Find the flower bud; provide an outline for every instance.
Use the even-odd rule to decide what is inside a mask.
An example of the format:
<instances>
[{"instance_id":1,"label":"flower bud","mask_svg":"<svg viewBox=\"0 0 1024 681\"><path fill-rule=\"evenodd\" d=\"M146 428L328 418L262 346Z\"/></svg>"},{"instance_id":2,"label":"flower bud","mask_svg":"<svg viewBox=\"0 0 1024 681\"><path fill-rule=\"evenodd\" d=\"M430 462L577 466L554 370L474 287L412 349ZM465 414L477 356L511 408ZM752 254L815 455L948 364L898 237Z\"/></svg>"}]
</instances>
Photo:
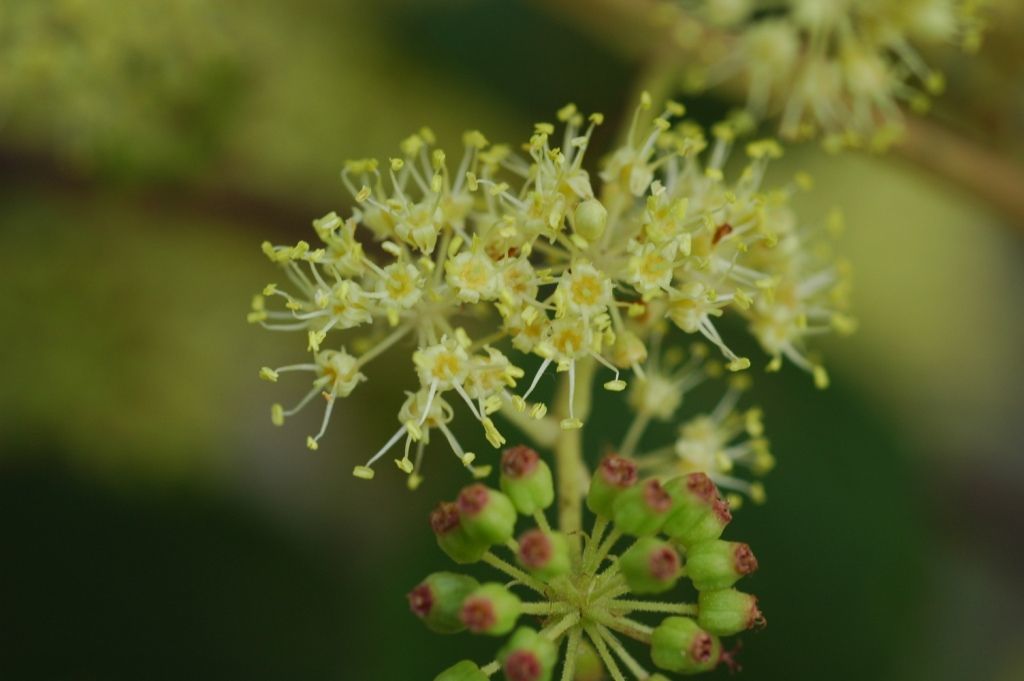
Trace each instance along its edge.
<instances>
[{"instance_id":1,"label":"flower bud","mask_svg":"<svg viewBox=\"0 0 1024 681\"><path fill-rule=\"evenodd\" d=\"M650 536L658 533L673 509L673 499L657 479L649 479L622 492L615 500L613 507L613 517L617 529L624 533L636 536Z\"/></svg>"},{"instance_id":2,"label":"flower bud","mask_svg":"<svg viewBox=\"0 0 1024 681\"><path fill-rule=\"evenodd\" d=\"M554 488L551 470L533 449L523 446L517 446L506 450L502 455L500 485L501 489L510 499L518 512L525 515L531 515L550 506L554 500Z\"/></svg>"},{"instance_id":3,"label":"flower bud","mask_svg":"<svg viewBox=\"0 0 1024 681\"><path fill-rule=\"evenodd\" d=\"M590 242L594 242L603 235L607 224L607 211L600 201L593 199L588 199L579 203L574 213L574 222L573 226L574 232Z\"/></svg>"},{"instance_id":4,"label":"flower bud","mask_svg":"<svg viewBox=\"0 0 1024 681\"><path fill-rule=\"evenodd\" d=\"M489 677L481 671L478 665L468 660L463 660L443 671L435 677L434 681L488 681Z\"/></svg>"},{"instance_id":5,"label":"flower bud","mask_svg":"<svg viewBox=\"0 0 1024 681\"><path fill-rule=\"evenodd\" d=\"M687 547L702 541L718 539L732 518L728 505L720 498L716 487L709 477L703 473L693 473L670 481L666 485L675 502L673 510L662 529L668 536Z\"/></svg>"},{"instance_id":6,"label":"flower bud","mask_svg":"<svg viewBox=\"0 0 1024 681\"><path fill-rule=\"evenodd\" d=\"M478 483L465 487L460 493L456 501L462 525L468 535L476 541L490 545L506 543L512 537L517 516L515 508L510 500L505 495L482 484Z\"/></svg>"},{"instance_id":7,"label":"flower bud","mask_svg":"<svg viewBox=\"0 0 1024 681\"><path fill-rule=\"evenodd\" d=\"M555 577L566 574L570 571L570 558L568 541L562 533L554 532L545 532L539 529L531 529L523 534L518 541L519 546L517 554L518 562L533 575L544 580L549 580Z\"/></svg>"},{"instance_id":8,"label":"flower bud","mask_svg":"<svg viewBox=\"0 0 1024 681\"><path fill-rule=\"evenodd\" d=\"M721 656L721 644L718 638L704 630L690 618L680 617L668 617L653 632L651 640L651 654L654 664L664 670L685 674L699 673L713 669L718 663Z\"/></svg>"},{"instance_id":9,"label":"flower bud","mask_svg":"<svg viewBox=\"0 0 1024 681\"><path fill-rule=\"evenodd\" d=\"M479 586L478 581L471 577L449 572L437 572L429 576L407 595L411 612L421 618L429 629L437 633L445 634L461 632L465 627L458 616L466 596Z\"/></svg>"},{"instance_id":10,"label":"flower bud","mask_svg":"<svg viewBox=\"0 0 1024 681\"><path fill-rule=\"evenodd\" d=\"M618 562L621 571L631 591L637 594L653 594L660 593L672 588L679 578L681 562L678 553L669 543L652 537L643 537L619 557Z\"/></svg>"},{"instance_id":11,"label":"flower bud","mask_svg":"<svg viewBox=\"0 0 1024 681\"><path fill-rule=\"evenodd\" d=\"M701 627L712 633L722 636L730 636L752 628L759 628L766 625L765 618L757 606L757 597L733 589L700 592L698 599L698 621Z\"/></svg>"},{"instance_id":12,"label":"flower bud","mask_svg":"<svg viewBox=\"0 0 1024 681\"><path fill-rule=\"evenodd\" d=\"M555 644L532 629L525 627L519 627L498 654L498 659L507 681L549 681L557 662L558 653Z\"/></svg>"},{"instance_id":13,"label":"flower bud","mask_svg":"<svg viewBox=\"0 0 1024 681\"><path fill-rule=\"evenodd\" d=\"M635 485L637 481L637 468L635 462L627 458L612 454L604 458L593 475L587 497L587 507L598 516L611 517L612 513L612 506L616 498L625 490Z\"/></svg>"},{"instance_id":14,"label":"flower bud","mask_svg":"<svg viewBox=\"0 0 1024 681\"><path fill-rule=\"evenodd\" d=\"M478 587L468 594L462 604L459 615L462 624L473 633L501 636L511 631L521 613L521 600L500 583L487 583Z\"/></svg>"},{"instance_id":15,"label":"flower bud","mask_svg":"<svg viewBox=\"0 0 1024 681\"><path fill-rule=\"evenodd\" d=\"M755 571L759 565L748 544L716 540L709 540L692 545L687 552L687 575L699 591L706 591L726 589L732 586L742 577Z\"/></svg>"},{"instance_id":16,"label":"flower bud","mask_svg":"<svg viewBox=\"0 0 1024 681\"><path fill-rule=\"evenodd\" d=\"M431 527L435 534L439 546L455 563L464 564L476 562L490 547L486 544L470 537L462 526L458 506L451 502L441 502L430 515Z\"/></svg>"},{"instance_id":17,"label":"flower bud","mask_svg":"<svg viewBox=\"0 0 1024 681\"><path fill-rule=\"evenodd\" d=\"M580 643L577 653L576 664L572 681L605 681L604 665L599 656L590 643L584 639Z\"/></svg>"}]
</instances>

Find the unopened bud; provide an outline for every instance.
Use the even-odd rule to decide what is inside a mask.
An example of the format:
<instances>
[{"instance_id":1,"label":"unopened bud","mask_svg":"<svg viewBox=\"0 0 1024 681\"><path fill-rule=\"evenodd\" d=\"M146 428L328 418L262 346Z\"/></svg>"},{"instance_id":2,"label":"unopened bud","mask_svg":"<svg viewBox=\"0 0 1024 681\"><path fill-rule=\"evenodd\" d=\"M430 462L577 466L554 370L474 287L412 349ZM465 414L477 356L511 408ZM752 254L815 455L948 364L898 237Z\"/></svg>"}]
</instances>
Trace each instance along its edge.
<instances>
[{"instance_id":1,"label":"unopened bud","mask_svg":"<svg viewBox=\"0 0 1024 681\"><path fill-rule=\"evenodd\" d=\"M637 468L635 462L630 459L613 454L605 457L600 463L593 475L587 497L587 507L598 516L611 517L613 511L612 507L615 500L622 492L636 484L637 480Z\"/></svg>"},{"instance_id":2,"label":"unopened bud","mask_svg":"<svg viewBox=\"0 0 1024 681\"><path fill-rule=\"evenodd\" d=\"M557 663L558 649L549 639L528 627L519 627L498 654L498 659L507 681L549 681Z\"/></svg>"},{"instance_id":3,"label":"unopened bud","mask_svg":"<svg viewBox=\"0 0 1024 681\"><path fill-rule=\"evenodd\" d=\"M589 242L594 242L604 234L607 223L607 211L600 201L593 199L587 199L578 205L574 214L574 232Z\"/></svg>"},{"instance_id":4,"label":"unopened bud","mask_svg":"<svg viewBox=\"0 0 1024 681\"><path fill-rule=\"evenodd\" d=\"M459 510L457 504L450 502L441 502L430 515L430 525L435 534L439 547L456 563L463 564L476 562L489 548L488 544L470 537L462 526Z\"/></svg>"},{"instance_id":5,"label":"unopened bud","mask_svg":"<svg viewBox=\"0 0 1024 681\"><path fill-rule=\"evenodd\" d=\"M431 575L409 592L407 596L411 611L422 620L431 631L444 634L461 632L465 627L459 618L459 613L466 597L480 585L471 577L449 572L439 572Z\"/></svg>"},{"instance_id":6,"label":"unopened bud","mask_svg":"<svg viewBox=\"0 0 1024 681\"><path fill-rule=\"evenodd\" d=\"M732 518L728 505L719 495L716 486L705 473L693 473L670 481L666 485L675 502L675 507L662 528L667 535L687 547L700 542L719 538Z\"/></svg>"},{"instance_id":7,"label":"unopened bud","mask_svg":"<svg viewBox=\"0 0 1024 681\"><path fill-rule=\"evenodd\" d=\"M718 663L721 656L721 644L717 636L705 631L693 619L682 617L668 617L653 632L651 642L651 653L654 664L663 670L686 674L698 673L713 669Z\"/></svg>"},{"instance_id":8,"label":"unopened bud","mask_svg":"<svg viewBox=\"0 0 1024 681\"><path fill-rule=\"evenodd\" d=\"M585 640L581 640L577 653L576 665L574 675L572 681L605 681L604 666L598 654L590 643Z\"/></svg>"},{"instance_id":9,"label":"unopened bud","mask_svg":"<svg viewBox=\"0 0 1024 681\"><path fill-rule=\"evenodd\" d=\"M556 532L545 532L539 529L531 529L519 537L517 556L518 562L532 574L543 580L549 580L557 576L567 574L570 570L570 557L568 541L564 534Z\"/></svg>"},{"instance_id":10,"label":"unopened bud","mask_svg":"<svg viewBox=\"0 0 1024 681\"><path fill-rule=\"evenodd\" d=\"M479 482L463 488L456 501L462 526L470 537L478 542L490 545L503 544L512 537L516 520L516 510L509 498L500 492L489 488Z\"/></svg>"},{"instance_id":11,"label":"unopened bud","mask_svg":"<svg viewBox=\"0 0 1024 681\"><path fill-rule=\"evenodd\" d=\"M613 505L613 515L616 528L623 533L638 536L650 536L658 533L673 509L673 499L657 479L650 479L628 489L618 496Z\"/></svg>"},{"instance_id":12,"label":"unopened bud","mask_svg":"<svg viewBox=\"0 0 1024 681\"><path fill-rule=\"evenodd\" d=\"M734 589L700 592L698 599L698 621L701 627L712 633L722 636L730 636L752 628L759 628L765 626L766 622L764 617L757 605L757 598L752 595L740 592Z\"/></svg>"},{"instance_id":13,"label":"unopened bud","mask_svg":"<svg viewBox=\"0 0 1024 681\"><path fill-rule=\"evenodd\" d=\"M619 557L618 562L622 574L631 591L637 594L655 594L669 590L675 585L680 575L681 562L678 553L669 543L652 537L643 537Z\"/></svg>"},{"instance_id":14,"label":"unopened bud","mask_svg":"<svg viewBox=\"0 0 1024 681\"><path fill-rule=\"evenodd\" d=\"M507 634L514 626L521 613L521 600L503 585L496 583L488 583L478 587L467 595L460 609L459 618L464 626L473 633L500 636Z\"/></svg>"},{"instance_id":15,"label":"unopened bud","mask_svg":"<svg viewBox=\"0 0 1024 681\"><path fill-rule=\"evenodd\" d=\"M709 591L730 588L742 577L757 570L758 562L748 544L714 540L693 544L687 551L687 574L698 591Z\"/></svg>"},{"instance_id":16,"label":"unopened bud","mask_svg":"<svg viewBox=\"0 0 1024 681\"><path fill-rule=\"evenodd\" d=\"M506 449L501 458L501 475L499 483L502 491L507 495L519 513L529 515L547 508L554 502L554 490L552 474L548 466L533 449L525 446L518 446Z\"/></svg>"}]
</instances>

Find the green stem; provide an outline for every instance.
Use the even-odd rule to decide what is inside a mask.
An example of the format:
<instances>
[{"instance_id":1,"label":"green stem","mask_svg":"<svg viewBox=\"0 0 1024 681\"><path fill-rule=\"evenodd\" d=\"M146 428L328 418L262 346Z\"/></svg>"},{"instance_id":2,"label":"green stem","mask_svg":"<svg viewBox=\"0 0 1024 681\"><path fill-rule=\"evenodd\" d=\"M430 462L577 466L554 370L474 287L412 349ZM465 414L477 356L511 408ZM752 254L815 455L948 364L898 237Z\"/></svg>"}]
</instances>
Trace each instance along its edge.
<instances>
[{"instance_id":1,"label":"green stem","mask_svg":"<svg viewBox=\"0 0 1024 681\"><path fill-rule=\"evenodd\" d=\"M561 679L561 681L573 681L575 670L577 656L582 637L581 632L579 628L574 628L569 633Z\"/></svg>"},{"instance_id":2,"label":"green stem","mask_svg":"<svg viewBox=\"0 0 1024 681\"><path fill-rule=\"evenodd\" d=\"M609 673L615 681L626 681L624 676L618 666L608 649L603 638L599 634L593 626L587 626L586 633L593 643L596 650Z\"/></svg>"},{"instance_id":3,"label":"green stem","mask_svg":"<svg viewBox=\"0 0 1024 681\"><path fill-rule=\"evenodd\" d=\"M599 624L595 627L600 635L606 642L608 646L623 662L638 679L645 679L649 677L649 673L635 659L625 648L622 643L616 636L603 625Z\"/></svg>"},{"instance_id":4,"label":"green stem","mask_svg":"<svg viewBox=\"0 0 1024 681\"><path fill-rule=\"evenodd\" d=\"M526 586L541 594L545 594L545 589L543 584L525 572L497 556L491 552L487 552L482 556L481 560L492 567L505 573L514 579Z\"/></svg>"},{"instance_id":5,"label":"green stem","mask_svg":"<svg viewBox=\"0 0 1024 681\"><path fill-rule=\"evenodd\" d=\"M635 600L613 600L606 605L609 610L625 614L631 612L647 612L686 615L693 615L697 613L697 606L693 604Z\"/></svg>"},{"instance_id":6,"label":"green stem","mask_svg":"<svg viewBox=\"0 0 1024 681\"><path fill-rule=\"evenodd\" d=\"M525 602L521 604L521 610L524 614L535 615L541 615L564 614L569 612L573 609L570 605L562 603L538 602Z\"/></svg>"},{"instance_id":7,"label":"green stem","mask_svg":"<svg viewBox=\"0 0 1024 681\"><path fill-rule=\"evenodd\" d=\"M555 447L556 476L558 483L558 509L559 529L568 536L578 555L580 547L580 534L582 527L582 498L584 491L585 470L582 449L582 429L564 429L559 432ZM576 361L573 414L577 419L585 420L590 411L595 365L593 358L586 357ZM569 418L570 383L567 373L563 373L560 382L555 411L559 420Z\"/></svg>"},{"instance_id":8,"label":"green stem","mask_svg":"<svg viewBox=\"0 0 1024 681\"><path fill-rule=\"evenodd\" d=\"M643 643L650 644L653 628L625 617L616 617L601 613L597 613L594 618L595 620L611 629Z\"/></svg>"},{"instance_id":9,"label":"green stem","mask_svg":"<svg viewBox=\"0 0 1024 681\"><path fill-rule=\"evenodd\" d=\"M500 664L496 660L482 667L480 671L489 677L496 673L500 668Z\"/></svg>"},{"instance_id":10,"label":"green stem","mask_svg":"<svg viewBox=\"0 0 1024 681\"><path fill-rule=\"evenodd\" d=\"M579 612L571 612L554 624L541 630L541 634L550 640L555 641L569 629L579 623L580 617Z\"/></svg>"}]
</instances>

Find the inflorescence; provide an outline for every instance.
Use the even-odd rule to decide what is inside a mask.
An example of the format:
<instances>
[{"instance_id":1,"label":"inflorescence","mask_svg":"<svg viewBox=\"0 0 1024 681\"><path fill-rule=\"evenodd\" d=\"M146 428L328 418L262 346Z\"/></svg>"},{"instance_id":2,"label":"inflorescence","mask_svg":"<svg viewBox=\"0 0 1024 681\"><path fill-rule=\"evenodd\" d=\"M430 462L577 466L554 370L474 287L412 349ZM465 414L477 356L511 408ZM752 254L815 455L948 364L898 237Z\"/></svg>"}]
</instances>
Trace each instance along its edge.
<instances>
[{"instance_id":1,"label":"inflorescence","mask_svg":"<svg viewBox=\"0 0 1024 681\"><path fill-rule=\"evenodd\" d=\"M372 159L347 162L342 177L357 203L349 219L330 213L313 222L319 244L263 245L264 254L283 270L288 284L269 284L253 301L249 320L270 329L303 333L308 356L304 362L259 371L271 383L290 371L312 376L305 396L291 409L275 403L271 419L278 425L319 397L325 404L321 428L306 439L309 449L319 448L337 399L350 396L366 378L370 363L391 348L410 348L416 383L398 410L398 428L377 452L353 470L356 477L373 478L375 464L396 446L402 453L394 459L413 489L420 484L425 445L440 438L474 475L485 478L490 469L460 443L451 425L458 408L471 414L495 450L507 442L493 416L499 412L540 444L552 445L559 432L583 427L575 408L578 372L603 369L607 391L625 391L624 371L634 374L629 397L641 420L631 430L632 446L650 419L669 420L686 386L704 376L746 369L751 361L731 350L716 321L728 312L742 320L778 370L784 358L812 373L819 388L827 384L827 374L805 342L819 333L853 330L847 313L848 269L828 247L837 218L807 225L798 220L790 199L811 182L804 174L774 189L763 186L768 163L783 153L776 141L762 140L746 143L747 163L735 174L725 164L750 124L742 115L705 129L684 118L684 107L672 101L652 120L652 100L645 93L622 145L606 156L595 179L583 162L601 114L584 117L572 104L557 112L562 134L550 123L539 123L521 153L506 145L491 145L479 131L466 132L462 157L453 167L428 128L403 140L400 155L383 164ZM762 472L770 463L755 412L737 421L731 413L736 394L731 388L722 407L683 428L674 463L714 475L716 481L756 498L764 494L728 475L734 462ZM656 355L670 327L700 336L717 350L723 360L685 368ZM554 418L545 403L529 400L549 371L567 376L567 410ZM645 467L672 463L662 450L639 458ZM528 377L520 365L529 355L540 367Z\"/></svg>"},{"instance_id":2,"label":"inflorescence","mask_svg":"<svg viewBox=\"0 0 1024 681\"><path fill-rule=\"evenodd\" d=\"M971 53L980 46L986 0L786 0L768 3L761 0L676 0L662 7L675 22L677 36L686 47L696 45L696 57L685 66L690 87L706 87L739 76L746 84L748 109L759 118L778 111L782 136L789 138L806 138L822 134L828 148L868 145L882 149L899 136L903 125L902 104L923 112L929 105L930 96L941 93L946 84L942 72L930 66L921 52L945 45L958 45Z\"/></svg>"},{"instance_id":3,"label":"inflorescence","mask_svg":"<svg viewBox=\"0 0 1024 681\"><path fill-rule=\"evenodd\" d=\"M631 653L623 638L646 646L654 666L666 672L692 674L711 670L721 664L736 667L735 652L726 649L720 640L766 623L754 596L732 588L743 577L755 571L759 565L748 545L720 539L731 518L729 507L706 474L693 473L668 480L639 479L636 461L615 454L604 457L593 476L585 502L596 517L591 531L580 539L551 529L543 512L554 500L551 471L535 451L519 445L503 452L499 491L477 482L463 489L455 501L439 504L429 520L441 549L457 564L485 563L503 574L503 582L480 583L471 576L449 572L432 573L408 594L410 608L433 631L447 635L464 631L506 639L494 661L481 665L466 659L440 673L434 681L485 681L500 670L507 681L549 681L560 666L562 681L594 678L587 670L605 668L613 679L664 680ZM672 591L685 578L696 590L696 603L645 598ZM513 538L519 515L531 518L536 525ZM515 556L514 563L497 556L496 548L506 548ZM537 627L519 624L523 617L536 617ZM653 616L659 620L651 625L638 619Z\"/></svg>"}]
</instances>

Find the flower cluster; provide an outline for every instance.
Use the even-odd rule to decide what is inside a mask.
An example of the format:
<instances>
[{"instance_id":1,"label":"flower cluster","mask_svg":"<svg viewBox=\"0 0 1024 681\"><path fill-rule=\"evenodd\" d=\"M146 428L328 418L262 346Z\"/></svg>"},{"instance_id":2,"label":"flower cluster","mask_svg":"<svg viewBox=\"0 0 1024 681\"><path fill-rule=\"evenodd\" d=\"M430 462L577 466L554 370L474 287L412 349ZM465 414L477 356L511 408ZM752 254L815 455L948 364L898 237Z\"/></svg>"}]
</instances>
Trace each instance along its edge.
<instances>
[{"instance_id":1,"label":"flower cluster","mask_svg":"<svg viewBox=\"0 0 1024 681\"><path fill-rule=\"evenodd\" d=\"M718 363L707 359L707 350L702 344L694 344L687 361L678 347L661 359L656 354L645 367L641 378L632 384L629 397L634 417L619 449L620 454L633 457L641 469L664 479L695 472L705 473L721 488L731 490L728 499L731 509L739 508L745 495L758 504L765 500L765 491L761 482L745 480L740 471L759 477L769 472L775 463L764 434L761 409L754 407L741 410L737 408L742 395L751 385L747 374L732 375L727 389L717 404L708 412L694 415L678 425L676 438L669 444L636 454L643 435L651 421L673 423L684 398L692 388L708 379L719 377L723 370Z\"/></svg>"},{"instance_id":2,"label":"flower cluster","mask_svg":"<svg viewBox=\"0 0 1024 681\"><path fill-rule=\"evenodd\" d=\"M455 502L441 503L430 518L440 548L457 564L483 562L500 571L509 583L481 582L470 576L448 572L432 573L408 594L410 608L432 630L446 635L463 631L506 639L493 662L481 665L466 659L440 673L434 681L485 681L500 670L507 681L548 681L560 665L562 679L593 678L586 671L603 668L615 679L624 679L623 667L636 679L665 679L651 674L621 639L631 639L648 648L652 663L662 671L687 674L709 671L720 664L735 665L734 654L724 649L721 639L765 624L755 596L734 590L735 583L759 567L748 545L720 539L732 516L711 480L699 472L661 482L655 479L640 480L634 460L610 454L599 465L588 488L587 505L596 517L592 531L581 539L552 530L543 512L554 500L550 470L536 452L520 445L503 452L499 491L477 483L462 489ZM697 592L696 603L649 600L637 597L668 593L685 577ZM532 517L536 526L514 537L519 515ZM515 555L516 564L503 560L493 550L504 545ZM524 616L537 617L540 628L519 624ZM653 626L635 618L654 615L660 619ZM618 553L615 548L627 537L629 546ZM523 600L523 592L531 592L535 600Z\"/></svg>"},{"instance_id":3,"label":"flower cluster","mask_svg":"<svg viewBox=\"0 0 1024 681\"><path fill-rule=\"evenodd\" d=\"M982 11L986 0L785 0L781 3L766 3L755 0L685 0L679 4L689 12L680 21L690 29L681 31L687 43L698 39L707 62L690 74L696 86L714 84L738 75L747 82L749 108L758 118L773 110L781 110L781 133L787 137L805 138L824 132L826 144L835 148L869 143L882 147L897 135L902 123L901 102L921 111L928 106L928 96L940 93L945 88L942 73L930 67L919 50L954 43L972 51L978 48L983 26Z\"/></svg>"},{"instance_id":4,"label":"flower cluster","mask_svg":"<svg viewBox=\"0 0 1024 681\"><path fill-rule=\"evenodd\" d=\"M578 372L598 366L607 371L606 390L624 391L623 369L645 377L643 366L670 326L701 336L720 351L729 370L740 371L751 365L725 342L716 321L728 312L743 320L777 369L785 358L813 373L820 387L827 383L824 371L804 343L814 334L853 327L845 313L848 272L822 243L823 226L799 223L789 199L810 181L803 176L773 190L762 187L767 165L783 151L772 139L747 143L747 164L729 181L724 167L747 123L740 117L706 130L684 118L684 107L673 102L647 124L652 101L645 93L622 145L605 158L595 179L583 162L600 115L585 117L571 104L558 112L562 134L550 123L539 123L520 153L505 145L491 145L479 131L465 133L462 157L453 165L427 128L401 142L401 155L383 164L374 159L347 162L342 177L357 203L350 218L331 213L313 222L319 244L263 245L265 255L283 269L288 285L269 284L254 300L249 320L269 328L303 333L308 361L259 371L262 378L274 382L286 371L312 374L309 390L294 408L272 407L277 425L320 395L326 402L321 429L306 439L311 450L318 447L337 399L351 395L366 378L367 365L391 347L409 347L417 383L398 411L399 428L377 452L354 470L356 477L373 478L375 463L396 446L404 447L395 464L418 486L425 445L441 436L464 465L481 478L489 472L459 442L450 426L457 407L472 415L494 449L506 442L493 416L499 412L526 432L548 434L581 428L582 420L574 410ZM545 375L553 370L567 376L567 409L556 418L547 415L548 404L529 400ZM520 364L532 354L540 366L529 378Z\"/></svg>"}]
</instances>

